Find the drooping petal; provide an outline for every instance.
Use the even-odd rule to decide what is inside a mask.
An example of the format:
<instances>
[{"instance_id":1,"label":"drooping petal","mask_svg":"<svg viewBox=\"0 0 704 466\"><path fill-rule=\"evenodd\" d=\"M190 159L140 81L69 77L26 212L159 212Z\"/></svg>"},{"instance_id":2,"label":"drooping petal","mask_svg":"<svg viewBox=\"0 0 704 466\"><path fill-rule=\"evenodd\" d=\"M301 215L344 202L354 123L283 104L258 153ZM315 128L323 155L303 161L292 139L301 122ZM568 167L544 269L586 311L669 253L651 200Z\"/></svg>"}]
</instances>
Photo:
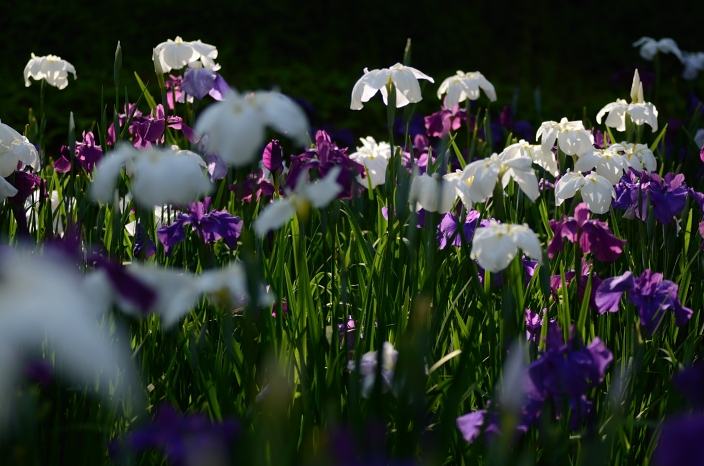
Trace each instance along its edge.
<instances>
[{"instance_id":1,"label":"drooping petal","mask_svg":"<svg viewBox=\"0 0 704 466\"><path fill-rule=\"evenodd\" d=\"M621 297L625 291L629 291L633 289L635 285L635 281L632 272L628 271L622 275L604 280L598 288L596 292L596 296L595 301L598 309L601 314L608 312L617 312Z\"/></svg>"}]
</instances>

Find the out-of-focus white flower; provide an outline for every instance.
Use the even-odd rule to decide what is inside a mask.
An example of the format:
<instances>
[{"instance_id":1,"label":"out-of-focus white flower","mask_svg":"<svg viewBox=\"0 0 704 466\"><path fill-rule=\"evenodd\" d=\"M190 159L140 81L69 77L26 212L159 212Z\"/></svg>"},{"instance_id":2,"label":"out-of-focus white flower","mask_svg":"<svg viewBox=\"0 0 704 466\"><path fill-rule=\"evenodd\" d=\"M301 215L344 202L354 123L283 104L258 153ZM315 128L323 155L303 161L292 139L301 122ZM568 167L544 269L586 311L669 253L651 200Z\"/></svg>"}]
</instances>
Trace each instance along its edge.
<instances>
[{"instance_id":1,"label":"out-of-focus white flower","mask_svg":"<svg viewBox=\"0 0 704 466\"><path fill-rule=\"evenodd\" d=\"M604 177L592 172L585 176L580 173L572 172L568 172L559 180L555 187L555 203L557 207L567 199L573 198L577 191L580 191L583 199L591 211L595 213L602 214L608 212L612 201L616 196L615 190L610 182Z\"/></svg>"},{"instance_id":2,"label":"out-of-focus white flower","mask_svg":"<svg viewBox=\"0 0 704 466\"><path fill-rule=\"evenodd\" d=\"M510 153L493 154L488 158L470 163L465 167L460 183L466 183L469 196L474 202L483 202L493 195L494 187L500 178L504 189L508 184L510 179L514 179L522 191L534 202L539 196L539 185L532 164L532 159L528 156L522 156Z\"/></svg>"},{"instance_id":3,"label":"out-of-focus white flower","mask_svg":"<svg viewBox=\"0 0 704 466\"><path fill-rule=\"evenodd\" d=\"M456 188L458 182L456 174L448 174L442 177L437 172L431 175L425 174L417 176L413 179L410 190L409 197L409 202L414 205L416 211L423 209L430 212L446 213L453 207L458 195Z\"/></svg>"},{"instance_id":4,"label":"out-of-focus white flower","mask_svg":"<svg viewBox=\"0 0 704 466\"><path fill-rule=\"evenodd\" d=\"M264 144L266 126L270 127L292 139L302 147L308 143L307 127L308 123L305 113L292 99L278 92L259 91L248 94L240 94L233 90L221 101L211 105L200 115L194 130L201 135L208 135L208 151L216 153L228 164L235 167L244 166L254 161L260 154L261 148Z\"/></svg>"},{"instance_id":5,"label":"out-of-focus white flower","mask_svg":"<svg viewBox=\"0 0 704 466\"><path fill-rule=\"evenodd\" d=\"M169 225L175 221L176 221L179 211L175 208L167 205L159 206L158 205L154 207L155 225L157 229L164 225ZM136 230L137 222L136 220L125 224L125 228L130 236L135 236ZM130 194L126 194L124 201L120 199L120 211L124 213L123 202L126 206L129 202Z\"/></svg>"},{"instance_id":6,"label":"out-of-focus white flower","mask_svg":"<svg viewBox=\"0 0 704 466\"><path fill-rule=\"evenodd\" d=\"M74 74L74 80L77 79L76 71L73 65L57 56L53 55L38 57L32 53L31 58L24 69L25 86L30 87L29 77L38 80L45 79L47 83L60 89L64 89L68 84L68 73Z\"/></svg>"},{"instance_id":7,"label":"out-of-focus white flower","mask_svg":"<svg viewBox=\"0 0 704 466\"><path fill-rule=\"evenodd\" d=\"M445 103L446 108L452 108L454 105L467 99L476 100L480 97L480 88L484 91L486 95L492 102L497 100L497 98L494 87L480 72L471 72L465 73L461 71L457 71L455 76L452 76L444 80L437 91L438 98L442 99L442 94L447 93Z\"/></svg>"},{"instance_id":8,"label":"out-of-focus white flower","mask_svg":"<svg viewBox=\"0 0 704 466\"><path fill-rule=\"evenodd\" d=\"M363 109L363 103L369 101L380 90L384 103L388 106L388 92L386 86L392 82L396 90L396 107L399 108L422 100L421 90L418 80L425 79L434 83L432 78L414 68L398 63L389 68L375 69L370 71L365 67L364 74L355 84L352 91L350 109L355 110Z\"/></svg>"},{"instance_id":9,"label":"out-of-focus white flower","mask_svg":"<svg viewBox=\"0 0 704 466\"><path fill-rule=\"evenodd\" d=\"M608 180L612 185L616 185L621 179L624 173L628 168L629 164L627 159L621 155L612 146L606 149L592 149L579 156L574 168L579 172L585 172L594 169L598 175L602 176Z\"/></svg>"},{"instance_id":10,"label":"out-of-focus white flower","mask_svg":"<svg viewBox=\"0 0 704 466\"><path fill-rule=\"evenodd\" d=\"M489 226L476 229L472 242L472 249L470 257L477 260L481 267L493 273L497 273L505 269L517 254L519 247L527 255L542 264L542 251L538 237L527 225L511 224L501 224L491 219Z\"/></svg>"},{"instance_id":11,"label":"out-of-focus white flower","mask_svg":"<svg viewBox=\"0 0 704 466\"><path fill-rule=\"evenodd\" d=\"M4 201L8 197L13 197L17 194L18 190L4 178L0 177L0 202Z\"/></svg>"},{"instance_id":12,"label":"out-of-focus white flower","mask_svg":"<svg viewBox=\"0 0 704 466\"><path fill-rule=\"evenodd\" d=\"M253 229L258 236L263 237L270 231L277 230L287 223L293 216L297 212L305 214L311 206L318 209L326 206L339 195L343 188L336 182L342 167L336 166L331 169L325 177L309 184L307 180L308 173L304 171L297 180L295 193L284 199L275 200L259 213L253 224Z\"/></svg>"},{"instance_id":13,"label":"out-of-focus white flower","mask_svg":"<svg viewBox=\"0 0 704 466\"><path fill-rule=\"evenodd\" d=\"M221 269L213 269L205 271L196 278L196 285L200 292L206 294L211 301L217 302L232 308L240 304L244 305L250 298L247 285L248 278L245 270L241 264L237 263L232 263ZM259 298L257 304L262 307L272 306L273 302L273 294L267 292L266 287L262 284L259 288Z\"/></svg>"},{"instance_id":14,"label":"out-of-focus white flower","mask_svg":"<svg viewBox=\"0 0 704 466\"><path fill-rule=\"evenodd\" d=\"M59 210L61 203L58 195L58 191L53 190L50 199L50 203L52 211L53 227L53 232L63 238L64 231L62 219ZM40 202L41 190L35 190L25 202L26 217L28 221L33 221L34 225L38 225L39 216L37 210ZM75 199L72 199L73 206L75 206ZM32 205L36 207L36 209L32 209Z\"/></svg>"},{"instance_id":15,"label":"out-of-focus white flower","mask_svg":"<svg viewBox=\"0 0 704 466\"><path fill-rule=\"evenodd\" d=\"M519 157L527 157L531 158L533 162L544 169L554 177L559 176L559 171L554 153L550 150L545 152L541 145L532 145L522 139L517 143L512 144L505 148L503 152L498 155L500 159L508 160Z\"/></svg>"},{"instance_id":16,"label":"out-of-focus white flower","mask_svg":"<svg viewBox=\"0 0 704 466\"><path fill-rule=\"evenodd\" d=\"M657 161L653 153L647 145L643 144L635 144L626 142L622 142L619 144L612 144L609 148L609 150L625 153L624 157L625 157L629 165L640 172L645 168L649 172L657 172ZM704 130L700 130L702 133L702 142L704 145Z\"/></svg>"},{"instance_id":17,"label":"out-of-focus white flower","mask_svg":"<svg viewBox=\"0 0 704 466\"><path fill-rule=\"evenodd\" d=\"M567 155L577 155L585 152L593 147L593 137L584 127L582 121L569 121L563 117L560 122L550 121L543 122L537 132L536 136L536 140L542 138L541 145L543 152L550 152L556 141L557 140L560 149Z\"/></svg>"},{"instance_id":18,"label":"out-of-focus white flower","mask_svg":"<svg viewBox=\"0 0 704 466\"><path fill-rule=\"evenodd\" d=\"M0 420L5 421L12 407L16 384L20 381L25 363L44 352L54 355L56 372L73 383L85 384L90 392L99 380L99 394L107 401L118 401L128 393L127 389L137 381L136 373L127 347L116 346L111 341L123 342L127 341L118 328L114 330L118 334L111 337L97 324L95 309L108 306L107 296L85 292L84 280L76 267L46 250L42 258L32 254L4 250L0 263L0 360L0 395L6 401L0 405ZM37 292L37 284L41 284L41 292Z\"/></svg>"},{"instance_id":19,"label":"out-of-focus white flower","mask_svg":"<svg viewBox=\"0 0 704 466\"><path fill-rule=\"evenodd\" d=\"M95 200L106 203L112 201L118 177L122 166L126 165L127 175L131 178L130 189L136 201L145 207L161 206L165 204L184 205L195 201L198 196L208 194L212 189L212 185L204 174L205 164L198 154L188 151L176 151L172 149L165 150L154 147L144 150L138 150L127 144L118 147L112 156L105 157L97 164L91 187L91 195Z\"/></svg>"},{"instance_id":20,"label":"out-of-focus white flower","mask_svg":"<svg viewBox=\"0 0 704 466\"><path fill-rule=\"evenodd\" d=\"M200 40L188 42L183 41L181 37L177 36L175 40L168 39L166 42L159 43L154 50L154 59L158 59L162 70L165 74L173 69L177 70L186 66L190 63L200 60L205 68L211 69L215 69L214 59L219 55L216 47L211 45L202 43Z\"/></svg>"},{"instance_id":21,"label":"out-of-focus white flower","mask_svg":"<svg viewBox=\"0 0 704 466\"><path fill-rule=\"evenodd\" d=\"M658 52L663 53L673 53L681 62L683 59L682 53L673 39L669 38L664 38L658 41L655 40L649 37L644 37L633 43L633 47L640 47L640 53L641 57L647 60L652 60Z\"/></svg>"},{"instance_id":22,"label":"out-of-focus white flower","mask_svg":"<svg viewBox=\"0 0 704 466\"><path fill-rule=\"evenodd\" d=\"M356 179L363 186L368 188L370 181L372 189L385 183L385 178L388 162L391 156L391 149L389 143L385 142L376 142L373 137L369 136L366 138L359 138L362 143L362 147L357 147L357 151L349 156L353 160L363 165L367 174L367 178L362 178L359 174Z\"/></svg>"},{"instance_id":23,"label":"out-of-focus white flower","mask_svg":"<svg viewBox=\"0 0 704 466\"><path fill-rule=\"evenodd\" d=\"M626 130L626 114L630 115L633 122L638 125L646 123L650 125L653 132L658 130L658 124L657 120L658 112L654 105L648 102L644 102L643 93L643 87L639 77L638 69L635 71L631 91L631 97L632 101L630 104L622 99L618 99L602 108L597 115L596 120L600 125L603 116L608 113L605 123L608 126L622 132Z\"/></svg>"},{"instance_id":24,"label":"out-of-focus white flower","mask_svg":"<svg viewBox=\"0 0 704 466\"><path fill-rule=\"evenodd\" d=\"M373 351L364 354L361 358L358 369L363 378L362 385L362 396L366 398L370 396L375 383L376 369L378 361L377 351ZM382 362L381 373L383 381L382 386L383 392L388 392L391 388L396 364L398 357L398 352L389 341L383 343L381 359ZM348 362L348 370L353 371L357 367L355 361Z\"/></svg>"},{"instance_id":25,"label":"out-of-focus white flower","mask_svg":"<svg viewBox=\"0 0 704 466\"><path fill-rule=\"evenodd\" d=\"M682 78L686 80L693 80L697 78L699 72L704 71L704 52L696 52L692 53L684 52L682 60L684 67Z\"/></svg>"},{"instance_id":26,"label":"out-of-focus white flower","mask_svg":"<svg viewBox=\"0 0 704 466\"><path fill-rule=\"evenodd\" d=\"M703 147L704 149L704 129L698 129L693 139L698 148L702 149Z\"/></svg>"},{"instance_id":27,"label":"out-of-focus white flower","mask_svg":"<svg viewBox=\"0 0 704 466\"><path fill-rule=\"evenodd\" d=\"M36 173L39 169L39 158L35 147L25 137L21 135L11 127L0 122L0 176L4 178L10 176L17 168L19 162L32 167Z\"/></svg>"}]
</instances>

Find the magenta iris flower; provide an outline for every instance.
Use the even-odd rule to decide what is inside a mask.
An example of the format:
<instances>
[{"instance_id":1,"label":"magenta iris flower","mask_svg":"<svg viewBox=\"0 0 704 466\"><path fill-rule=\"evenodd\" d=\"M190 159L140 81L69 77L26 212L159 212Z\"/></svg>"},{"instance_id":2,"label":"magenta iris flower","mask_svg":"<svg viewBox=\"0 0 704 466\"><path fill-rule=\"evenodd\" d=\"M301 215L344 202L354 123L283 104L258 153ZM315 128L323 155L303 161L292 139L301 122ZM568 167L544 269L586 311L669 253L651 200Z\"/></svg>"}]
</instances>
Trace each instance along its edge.
<instances>
[{"instance_id":1,"label":"magenta iris flower","mask_svg":"<svg viewBox=\"0 0 704 466\"><path fill-rule=\"evenodd\" d=\"M663 280L662 273L654 273L650 270L646 270L637 278L629 271L620 276L607 279L597 288L596 304L600 313L611 312L618 312L620 300L624 292L628 292L629 299L637 308L641 324L647 335L652 335L659 325L666 311L671 310L674 314L677 326L684 326L692 316L693 311L681 305L677 296L679 288L677 284L668 280Z\"/></svg>"},{"instance_id":2,"label":"magenta iris flower","mask_svg":"<svg viewBox=\"0 0 704 466\"><path fill-rule=\"evenodd\" d=\"M93 132L82 132L82 141L76 142L75 149L75 163L85 169L87 173L91 173L96 164L103 158L103 152L101 146L95 144L95 138ZM71 168L70 159L70 148L67 146L62 146L60 150L61 157L55 161L53 165L54 169L59 173L65 173L69 172Z\"/></svg>"},{"instance_id":3,"label":"magenta iris flower","mask_svg":"<svg viewBox=\"0 0 704 466\"><path fill-rule=\"evenodd\" d=\"M283 154L281 145L278 140L272 140L265 148L263 154L262 159L264 167L272 173L283 170Z\"/></svg>"},{"instance_id":4,"label":"magenta iris flower","mask_svg":"<svg viewBox=\"0 0 704 466\"><path fill-rule=\"evenodd\" d=\"M426 117L425 118L425 126L428 137L442 137L449 134L450 130L455 131L462 127L463 124L467 119L466 109L460 108L459 104L455 104L452 108L449 109L444 106L441 106L441 110Z\"/></svg>"},{"instance_id":5,"label":"magenta iris flower","mask_svg":"<svg viewBox=\"0 0 704 466\"><path fill-rule=\"evenodd\" d=\"M235 248L242 229L242 221L239 217L233 216L225 210L219 211L209 211L211 199L207 198L202 202L195 202L190 205L185 213L179 213L175 222L170 225L160 227L157 231L158 240L164 245L165 251L168 255L171 248L185 239L185 228L188 224L206 244L211 244L222 238L230 249Z\"/></svg>"},{"instance_id":6,"label":"magenta iris flower","mask_svg":"<svg viewBox=\"0 0 704 466\"><path fill-rule=\"evenodd\" d=\"M163 106L159 103L156 109L148 116L133 119L131 125L130 132L134 134L134 146L138 148L144 148L151 147L152 143L164 143L164 135L167 127L179 130L186 136L189 141L194 142L198 139L194 132L191 128L184 124L181 117L171 116L166 116Z\"/></svg>"},{"instance_id":7,"label":"magenta iris flower","mask_svg":"<svg viewBox=\"0 0 704 466\"><path fill-rule=\"evenodd\" d=\"M32 173L24 171L15 171L11 177L6 178L18 191L16 195L10 199L13 204L21 206L24 206L25 201L37 188L41 187L42 196L43 194L46 198L46 184L45 180Z\"/></svg>"},{"instance_id":8,"label":"magenta iris flower","mask_svg":"<svg viewBox=\"0 0 704 466\"><path fill-rule=\"evenodd\" d=\"M269 181L263 169L259 169L256 173L250 174L248 176L244 181L230 185L229 189L236 194L236 197L243 202L257 202L260 198L271 197L275 191L274 185Z\"/></svg>"},{"instance_id":9,"label":"magenta iris flower","mask_svg":"<svg viewBox=\"0 0 704 466\"><path fill-rule=\"evenodd\" d=\"M555 234L548 248L549 257L552 258L564 249L564 239L574 243L578 243L583 252L593 254L597 260L604 262L614 262L622 252L622 247L626 242L615 237L608 227L608 223L594 219L590 219L589 209L586 203L580 203L575 210L575 217L563 217L563 221L550 220L550 226Z\"/></svg>"}]
</instances>

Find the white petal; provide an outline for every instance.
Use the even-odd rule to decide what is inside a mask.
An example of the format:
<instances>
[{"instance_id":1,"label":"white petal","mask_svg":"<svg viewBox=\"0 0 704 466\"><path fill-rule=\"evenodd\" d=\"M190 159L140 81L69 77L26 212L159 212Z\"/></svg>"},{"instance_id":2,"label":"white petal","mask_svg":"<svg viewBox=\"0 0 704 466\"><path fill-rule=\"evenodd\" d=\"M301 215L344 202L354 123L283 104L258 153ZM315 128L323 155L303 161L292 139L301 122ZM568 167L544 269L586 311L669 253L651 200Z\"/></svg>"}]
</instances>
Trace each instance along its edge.
<instances>
[{"instance_id":1,"label":"white petal","mask_svg":"<svg viewBox=\"0 0 704 466\"><path fill-rule=\"evenodd\" d=\"M270 231L274 231L279 229L287 223L293 216L295 212L295 208L289 199L275 200L261 211L253 223L253 229L258 236L263 237Z\"/></svg>"}]
</instances>

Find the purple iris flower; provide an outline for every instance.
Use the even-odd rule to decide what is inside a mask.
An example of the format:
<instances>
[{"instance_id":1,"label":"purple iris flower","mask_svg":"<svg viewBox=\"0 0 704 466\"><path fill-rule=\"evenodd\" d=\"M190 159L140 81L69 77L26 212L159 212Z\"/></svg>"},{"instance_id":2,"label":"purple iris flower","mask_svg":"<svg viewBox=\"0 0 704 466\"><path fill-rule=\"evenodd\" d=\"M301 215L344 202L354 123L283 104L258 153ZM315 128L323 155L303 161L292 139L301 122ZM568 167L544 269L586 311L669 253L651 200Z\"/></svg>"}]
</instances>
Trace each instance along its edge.
<instances>
[{"instance_id":1,"label":"purple iris flower","mask_svg":"<svg viewBox=\"0 0 704 466\"><path fill-rule=\"evenodd\" d=\"M133 254L134 257L142 257L143 259L147 259L156 253L156 246L147 233L141 223L136 223L135 240Z\"/></svg>"},{"instance_id":2,"label":"purple iris flower","mask_svg":"<svg viewBox=\"0 0 704 466\"><path fill-rule=\"evenodd\" d=\"M613 354L597 336L590 344L585 346L579 341L575 339L572 330L566 343L558 324L554 322L549 325L545 351L540 358L529 365L527 372L530 380L528 398L537 401L552 399L558 409L562 406L564 401L568 401L570 406L575 413L570 420L571 428L576 429L580 421L585 420L591 408L591 403L587 401L585 396L588 389L597 385L603 380L606 370L613 360Z\"/></svg>"},{"instance_id":3,"label":"purple iris flower","mask_svg":"<svg viewBox=\"0 0 704 466\"><path fill-rule=\"evenodd\" d=\"M209 211L211 199L207 198L202 202L195 202L189 205L186 213L179 213L175 222L170 225L160 227L157 231L157 237L164 246L167 255L171 248L185 239L185 225L191 225L192 229L196 231L199 237L207 244L211 244L222 238L230 249L235 249L242 229L242 221L239 217L233 216L225 210L219 211Z\"/></svg>"},{"instance_id":4,"label":"purple iris flower","mask_svg":"<svg viewBox=\"0 0 704 466\"><path fill-rule=\"evenodd\" d=\"M583 257L580 276L577 282L577 295L578 299L582 300L586 289L590 272L592 276L591 293L590 292L589 308L596 311L598 310L596 302L596 292L602 281L595 272L591 272L591 266ZM561 275L554 275L550 277L550 285L553 297L556 301L558 298L557 292L562 286L562 280ZM570 270L565 273L565 280L567 287L576 276L576 272L574 270Z\"/></svg>"},{"instance_id":5,"label":"purple iris flower","mask_svg":"<svg viewBox=\"0 0 704 466\"><path fill-rule=\"evenodd\" d=\"M143 115L141 111L136 107L136 103L132 103L124 106L124 113L118 115L118 123L121 129L125 124L129 115L134 111L133 121L142 119ZM108 129L107 134L107 139L106 144L110 146L114 145L117 139L117 137L114 126L112 122ZM128 130L130 134L134 135L134 130L133 126L129 126Z\"/></svg>"},{"instance_id":6,"label":"purple iris flower","mask_svg":"<svg viewBox=\"0 0 704 466\"><path fill-rule=\"evenodd\" d=\"M103 155L101 146L95 144L95 138L93 132L82 132L82 141L76 143L74 156L76 163L86 170L87 173L91 173L96 164L99 162ZM60 150L61 157L55 161L53 165L54 169L59 173L65 173L69 172L71 167L70 160L70 148L67 146L62 146Z\"/></svg>"},{"instance_id":7,"label":"purple iris flower","mask_svg":"<svg viewBox=\"0 0 704 466\"><path fill-rule=\"evenodd\" d=\"M294 190L298 179L302 174L312 168L316 168L319 175L323 177L334 167L338 166L342 168L336 182L341 185L343 189L338 198L343 199L351 199L358 196L363 188L355 179L364 172L364 166L349 158L346 148L339 148L325 131L319 130L316 134L316 149L307 149L305 153L298 156L292 156L289 171L283 189Z\"/></svg>"},{"instance_id":8,"label":"purple iris flower","mask_svg":"<svg viewBox=\"0 0 704 466\"><path fill-rule=\"evenodd\" d=\"M158 408L154 422L146 426L127 434L123 443L112 450L119 450L120 447L135 451L141 451L155 449L161 449L169 461L176 465L190 466L200 464L229 464L229 446L238 434L238 424L233 420L225 420L219 424L213 424L206 415L199 413L182 416L169 406L165 405Z\"/></svg>"},{"instance_id":9,"label":"purple iris flower","mask_svg":"<svg viewBox=\"0 0 704 466\"><path fill-rule=\"evenodd\" d=\"M526 333L526 337L527 341L532 341L537 344L539 341L540 336L544 317L547 313L547 308L544 308L540 313L531 311L530 309L525 309ZM554 319L551 319L550 322L554 322Z\"/></svg>"},{"instance_id":10,"label":"purple iris flower","mask_svg":"<svg viewBox=\"0 0 704 466\"><path fill-rule=\"evenodd\" d=\"M666 420L662 427L660 438L652 459L655 466L668 466L699 465L704 457L704 444L701 440L704 436L704 416L681 416Z\"/></svg>"},{"instance_id":11,"label":"purple iris flower","mask_svg":"<svg viewBox=\"0 0 704 466\"><path fill-rule=\"evenodd\" d=\"M416 113L411 118L409 122L409 135L412 140L416 135L421 134L425 134L426 128L424 119L421 115ZM393 129L395 134L401 139L405 136L406 132L406 126L402 117L397 117L394 121Z\"/></svg>"},{"instance_id":12,"label":"purple iris flower","mask_svg":"<svg viewBox=\"0 0 704 466\"><path fill-rule=\"evenodd\" d=\"M449 109L442 105L441 110L424 118L427 135L430 137L442 137L449 134L450 130L457 131L467 119L466 109L460 108L459 103Z\"/></svg>"},{"instance_id":13,"label":"purple iris flower","mask_svg":"<svg viewBox=\"0 0 704 466\"><path fill-rule=\"evenodd\" d=\"M419 176L426 173L429 159L428 150L427 148L422 151L418 150L414 150L415 159L413 161L411 158L411 153L406 151L402 152L402 165L412 174L414 166L418 171ZM430 163L433 164L436 158L433 156Z\"/></svg>"},{"instance_id":14,"label":"purple iris flower","mask_svg":"<svg viewBox=\"0 0 704 466\"><path fill-rule=\"evenodd\" d=\"M596 148L603 149L610 146L614 142L612 142L608 133L605 133L597 129L592 128L591 132L594 137L594 145Z\"/></svg>"},{"instance_id":15,"label":"purple iris flower","mask_svg":"<svg viewBox=\"0 0 704 466\"><path fill-rule=\"evenodd\" d=\"M41 187L42 196L46 197L46 181L33 173L22 171L15 171L10 177L4 178L18 190L17 194L10 199L13 204L20 206L24 206L26 199L31 196L36 189Z\"/></svg>"},{"instance_id":16,"label":"purple iris flower","mask_svg":"<svg viewBox=\"0 0 704 466\"><path fill-rule=\"evenodd\" d=\"M281 171L283 168L283 155L282 148L278 140L272 140L265 148L263 154L262 159L264 167L272 173L276 172L277 170Z\"/></svg>"},{"instance_id":17,"label":"purple iris flower","mask_svg":"<svg viewBox=\"0 0 704 466\"><path fill-rule=\"evenodd\" d=\"M658 175L654 173L650 175L649 193L650 201L653 206L654 214L655 218L663 224L669 224L675 216L680 215L685 206L688 192L687 187L684 183L684 174L667 173L662 180Z\"/></svg>"},{"instance_id":18,"label":"purple iris flower","mask_svg":"<svg viewBox=\"0 0 704 466\"><path fill-rule=\"evenodd\" d=\"M415 213L417 213L417 222L416 227L419 228L424 228L425 224L426 210L422 209ZM381 213L384 218L388 221L388 207L382 207L381 209Z\"/></svg>"},{"instance_id":19,"label":"purple iris flower","mask_svg":"<svg viewBox=\"0 0 704 466\"><path fill-rule=\"evenodd\" d=\"M622 247L626 242L615 237L608 227L608 223L594 219L590 219L589 209L586 203L580 203L575 210L575 218L564 216L562 221L549 220L550 227L555 234L548 248L549 257L552 258L564 249L564 240L566 239L573 243L578 243L583 252L593 254L597 260L604 262L614 262L622 252Z\"/></svg>"},{"instance_id":20,"label":"purple iris flower","mask_svg":"<svg viewBox=\"0 0 704 466\"><path fill-rule=\"evenodd\" d=\"M449 243L453 246L460 247L464 241L466 245L471 242L480 217L480 212L473 210L467 213L464 226L460 232L458 232L459 226L459 220L457 215L453 212L448 212L444 214L437 228L437 238L439 249L445 249ZM452 243L448 242L452 239Z\"/></svg>"},{"instance_id":21,"label":"purple iris flower","mask_svg":"<svg viewBox=\"0 0 704 466\"><path fill-rule=\"evenodd\" d=\"M225 94L230 91L230 87L220 74L204 67L189 67L184 74L181 84L181 91L202 100L207 94L219 101L223 100Z\"/></svg>"},{"instance_id":22,"label":"purple iris flower","mask_svg":"<svg viewBox=\"0 0 704 466\"><path fill-rule=\"evenodd\" d=\"M596 298L596 304L600 313L611 312L617 312L622 294L627 291L629 299L637 308L640 322L649 337L657 329L665 311L670 310L674 313L676 326L682 326L689 321L693 313L691 309L682 306L677 296L679 288L677 284L668 280L663 280L662 273L655 273L647 269L637 278L629 271L620 276L613 277L606 280L598 287Z\"/></svg>"},{"instance_id":23,"label":"purple iris flower","mask_svg":"<svg viewBox=\"0 0 704 466\"><path fill-rule=\"evenodd\" d=\"M260 198L273 196L275 190L274 185L269 181L263 169L259 169L257 173L248 175L247 179L241 182L233 184L229 186L230 191L236 193L237 198L243 202L257 202Z\"/></svg>"},{"instance_id":24,"label":"purple iris flower","mask_svg":"<svg viewBox=\"0 0 704 466\"><path fill-rule=\"evenodd\" d=\"M65 146L61 146L60 151L60 157L54 161L53 166L54 170L58 173L67 173L71 170L70 155L70 151L69 147Z\"/></svg>"},{"instance_id":25,"label":"purple iris flower","mask_svg":"<svg viewBox=\"0 0 704 466\"><path fill-rule=\"evenodd\" d=\"M163 105L158 104L156 109L147 117L134 118L131 123L130 132L135 135L133 145L138 148L144 148L151 147L151 143L164 143L164 135L167 127L179 130L183 133L190 142L197 142L198 137L192 129L184 124L181 117L171 116L166 116Z\"/></svg>"},{"instance_id":26,"label":"purple iris flower","mask_svg":"<svg viewBox=\"0 0 704 466\"><path fill-rule=\"evenodd\" d=\"M456 420L456 424L466 442L472 443L477 439L482 432L482 427L483 427L487 410L478 410L461 416Z\"/></svg>"}]
</instances>

